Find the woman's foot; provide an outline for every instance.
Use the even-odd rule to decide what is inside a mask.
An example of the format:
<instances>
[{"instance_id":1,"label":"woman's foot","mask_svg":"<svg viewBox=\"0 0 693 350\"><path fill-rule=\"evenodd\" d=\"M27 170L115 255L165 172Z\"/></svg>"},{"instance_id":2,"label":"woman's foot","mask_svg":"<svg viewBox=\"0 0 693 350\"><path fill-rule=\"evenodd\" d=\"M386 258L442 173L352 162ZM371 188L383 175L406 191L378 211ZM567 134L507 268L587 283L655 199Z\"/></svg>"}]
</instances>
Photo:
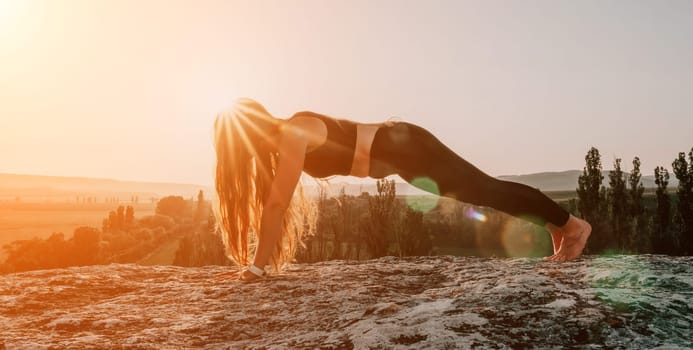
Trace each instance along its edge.
<instances>
[{"instance_id":1,"label":"woman's foot","mask_svg":"<svg viewBox=\"0 0 693 350\"><path fill-rule=\"evenodd\" d=\"M549 229L549 230L551 237L553 246L553 250L554 254L556 254L560 248L561 244L563 240L563 235L560 231L560 230L556 228L557 229Z\"/></svg>"},{"instance_id":2,"label":"woman's foot","mask_svg":"<svg viewBox=\"0 0 693 350\"><path fill-rule=\"evenodd\" d=\"M245 269L243 270L242 270L239 276L239 280L242 282L247 283L257 281L263 278L261 277L260 277L250 271L246 269Z\"/></svg>"},{"instance_id":3,"label":"woman's foot","mask_svg":"<svg viewBox=\"0 0 693 350\"><path fill-rule=\"evenodd\" d=\"M563 240L563 233L560 227L557 226L550 223L546 223L545 228L550 234L551 236L553 248L553 252L555 255L558 251L560 247Z\"/></svg>"},{"instance_id":4,"label":"woman's foot","mask_svg":"<svg viewBox=\"0 0 693 350\"><path fill-rule=\"evenodd\" d=\"M568 222L564 226L560 227L560 232L556 230L550 230L554 245L554 255L553 255L544 259L546 260L551 261L557 261L561 262L574 260L581 255L592 230L591 225L587 222L571 215ZM561 239L558 249L556 246L557 238Z\"/></svg>"},{"instance_id":5,"label":"woman's foot","mask_svg":"<svg viewBox=\"0 0 693 350\"><path fill-rule=\"evenodd\" d=\"M267 272L263 269L259 268L252 264L244 268L241 272L239 276L239 280L245 283L257 281L266 278Z\"/></svg>"}]
</instances>

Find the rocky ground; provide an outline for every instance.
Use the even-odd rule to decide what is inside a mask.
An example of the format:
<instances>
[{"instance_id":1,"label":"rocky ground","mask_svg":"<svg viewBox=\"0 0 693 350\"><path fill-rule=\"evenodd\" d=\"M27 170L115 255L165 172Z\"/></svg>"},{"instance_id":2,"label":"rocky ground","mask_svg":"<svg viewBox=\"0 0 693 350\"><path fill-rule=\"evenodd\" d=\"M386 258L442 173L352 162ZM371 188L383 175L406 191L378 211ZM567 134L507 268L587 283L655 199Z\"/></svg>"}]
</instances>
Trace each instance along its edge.
<instances>
[{"instance_id":1,"label":"rocky ground","mask_svg":"<svg viewBox=\"0 0 693 350\"><path fill-rule=\"evenodd\" d=\"M0 348L197 348L261 349L266 348L386 349L547 348L685 348L693 345L693 257L638 256L586 257L576 262L561 264L526 258L509 259L457 257L384 258L370 261L337 261L293 266L258 283L243 284L225 267L186 268L165 266L111 265L39 271L0 276Z\"/></svg>"}]
</instances>

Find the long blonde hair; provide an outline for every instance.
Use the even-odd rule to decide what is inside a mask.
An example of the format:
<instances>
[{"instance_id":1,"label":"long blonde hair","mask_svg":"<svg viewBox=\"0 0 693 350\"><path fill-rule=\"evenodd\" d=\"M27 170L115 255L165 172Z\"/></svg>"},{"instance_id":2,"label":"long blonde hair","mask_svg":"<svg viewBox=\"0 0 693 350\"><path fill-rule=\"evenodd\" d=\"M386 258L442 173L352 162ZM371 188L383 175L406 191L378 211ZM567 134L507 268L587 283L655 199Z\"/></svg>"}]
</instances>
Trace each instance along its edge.
<instances>
[{"instance_id":1,"label":"long blonde hair","mask_svg":"<svg viewBox=\"0 0 693 350\"><path fill-rule=\"evenodd\" d=\"M215 186L217 195L215 209L217 226L226 249L227 256L234 262L243 266L248 265L255 252L260 233L260 224L263 208L263 203L269 193L271 184L274 178L277 162L277 146L280 121L271 116L262 105L250 99L244 98L237 100L232 108L217 115L214 126L216 157ZM283 217L281 231L281 238L273 250L270 263L277 272L283 265L292 261L305 229L305 221L307 205L299 182L297 192Z\"/></svg>"}]
</instances>

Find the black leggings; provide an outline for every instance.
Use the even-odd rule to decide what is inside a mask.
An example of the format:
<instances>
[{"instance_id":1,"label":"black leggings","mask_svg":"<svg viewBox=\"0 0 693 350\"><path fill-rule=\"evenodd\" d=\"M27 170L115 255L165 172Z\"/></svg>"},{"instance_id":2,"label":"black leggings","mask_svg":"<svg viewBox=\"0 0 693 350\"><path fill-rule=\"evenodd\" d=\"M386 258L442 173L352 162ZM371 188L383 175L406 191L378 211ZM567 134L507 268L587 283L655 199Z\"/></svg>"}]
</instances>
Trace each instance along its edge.
<instances>
[{"instance_id":1,"label":"black leggings","mask_svg":"<svg viewBox=\"0 0 693 350\"><path fill-rule=\"evenodd\" d=\"M560 227L568 221L569 213L537 189L521 184L497 179L486 174L448 148L426 129L407 122L397 122L386 126L382 126L376 133L371 149L370 176L378 178L395 173L415 186L439 195L453 198L470 204L490 207L527 220L542 226L548 222ZM432 188L431 183L436 183L438 194ZM416 179L429 179L422 181Z\"/></svg>"}]
</instances>

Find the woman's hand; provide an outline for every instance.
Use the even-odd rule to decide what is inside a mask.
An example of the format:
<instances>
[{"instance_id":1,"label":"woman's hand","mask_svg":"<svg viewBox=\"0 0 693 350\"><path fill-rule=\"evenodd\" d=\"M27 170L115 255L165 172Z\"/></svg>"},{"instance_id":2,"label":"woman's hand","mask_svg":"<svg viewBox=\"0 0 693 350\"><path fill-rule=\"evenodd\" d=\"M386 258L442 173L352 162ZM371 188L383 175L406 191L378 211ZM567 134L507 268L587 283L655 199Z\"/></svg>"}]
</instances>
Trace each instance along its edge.
<instances>
[{"instance_id":1,"label":"woman's hand","mask_svg":"<svg viewBox=\"0 0 693 350\"><path fill-rule=\"evenodd\" d=\"M260 279L262 279L261 278L250 271L246 269L244 269L239 275L239 280L242 282L246 283L256 281Z\"/></svg>"},{"instance_id":2,"label":"woman's hand","mask_svg":"<svg viewBox=\"0 0 693 350\"><path fill-rule=\"evenodd\" d=\"M246 269L239 271L234 271L226 272L219 274L214 277L215 280L221 283L226 282L233 279L237 279L243 283L247 283L255 281L262 279L262 278L258 276Z\"/></svg>"}]
</instances>

